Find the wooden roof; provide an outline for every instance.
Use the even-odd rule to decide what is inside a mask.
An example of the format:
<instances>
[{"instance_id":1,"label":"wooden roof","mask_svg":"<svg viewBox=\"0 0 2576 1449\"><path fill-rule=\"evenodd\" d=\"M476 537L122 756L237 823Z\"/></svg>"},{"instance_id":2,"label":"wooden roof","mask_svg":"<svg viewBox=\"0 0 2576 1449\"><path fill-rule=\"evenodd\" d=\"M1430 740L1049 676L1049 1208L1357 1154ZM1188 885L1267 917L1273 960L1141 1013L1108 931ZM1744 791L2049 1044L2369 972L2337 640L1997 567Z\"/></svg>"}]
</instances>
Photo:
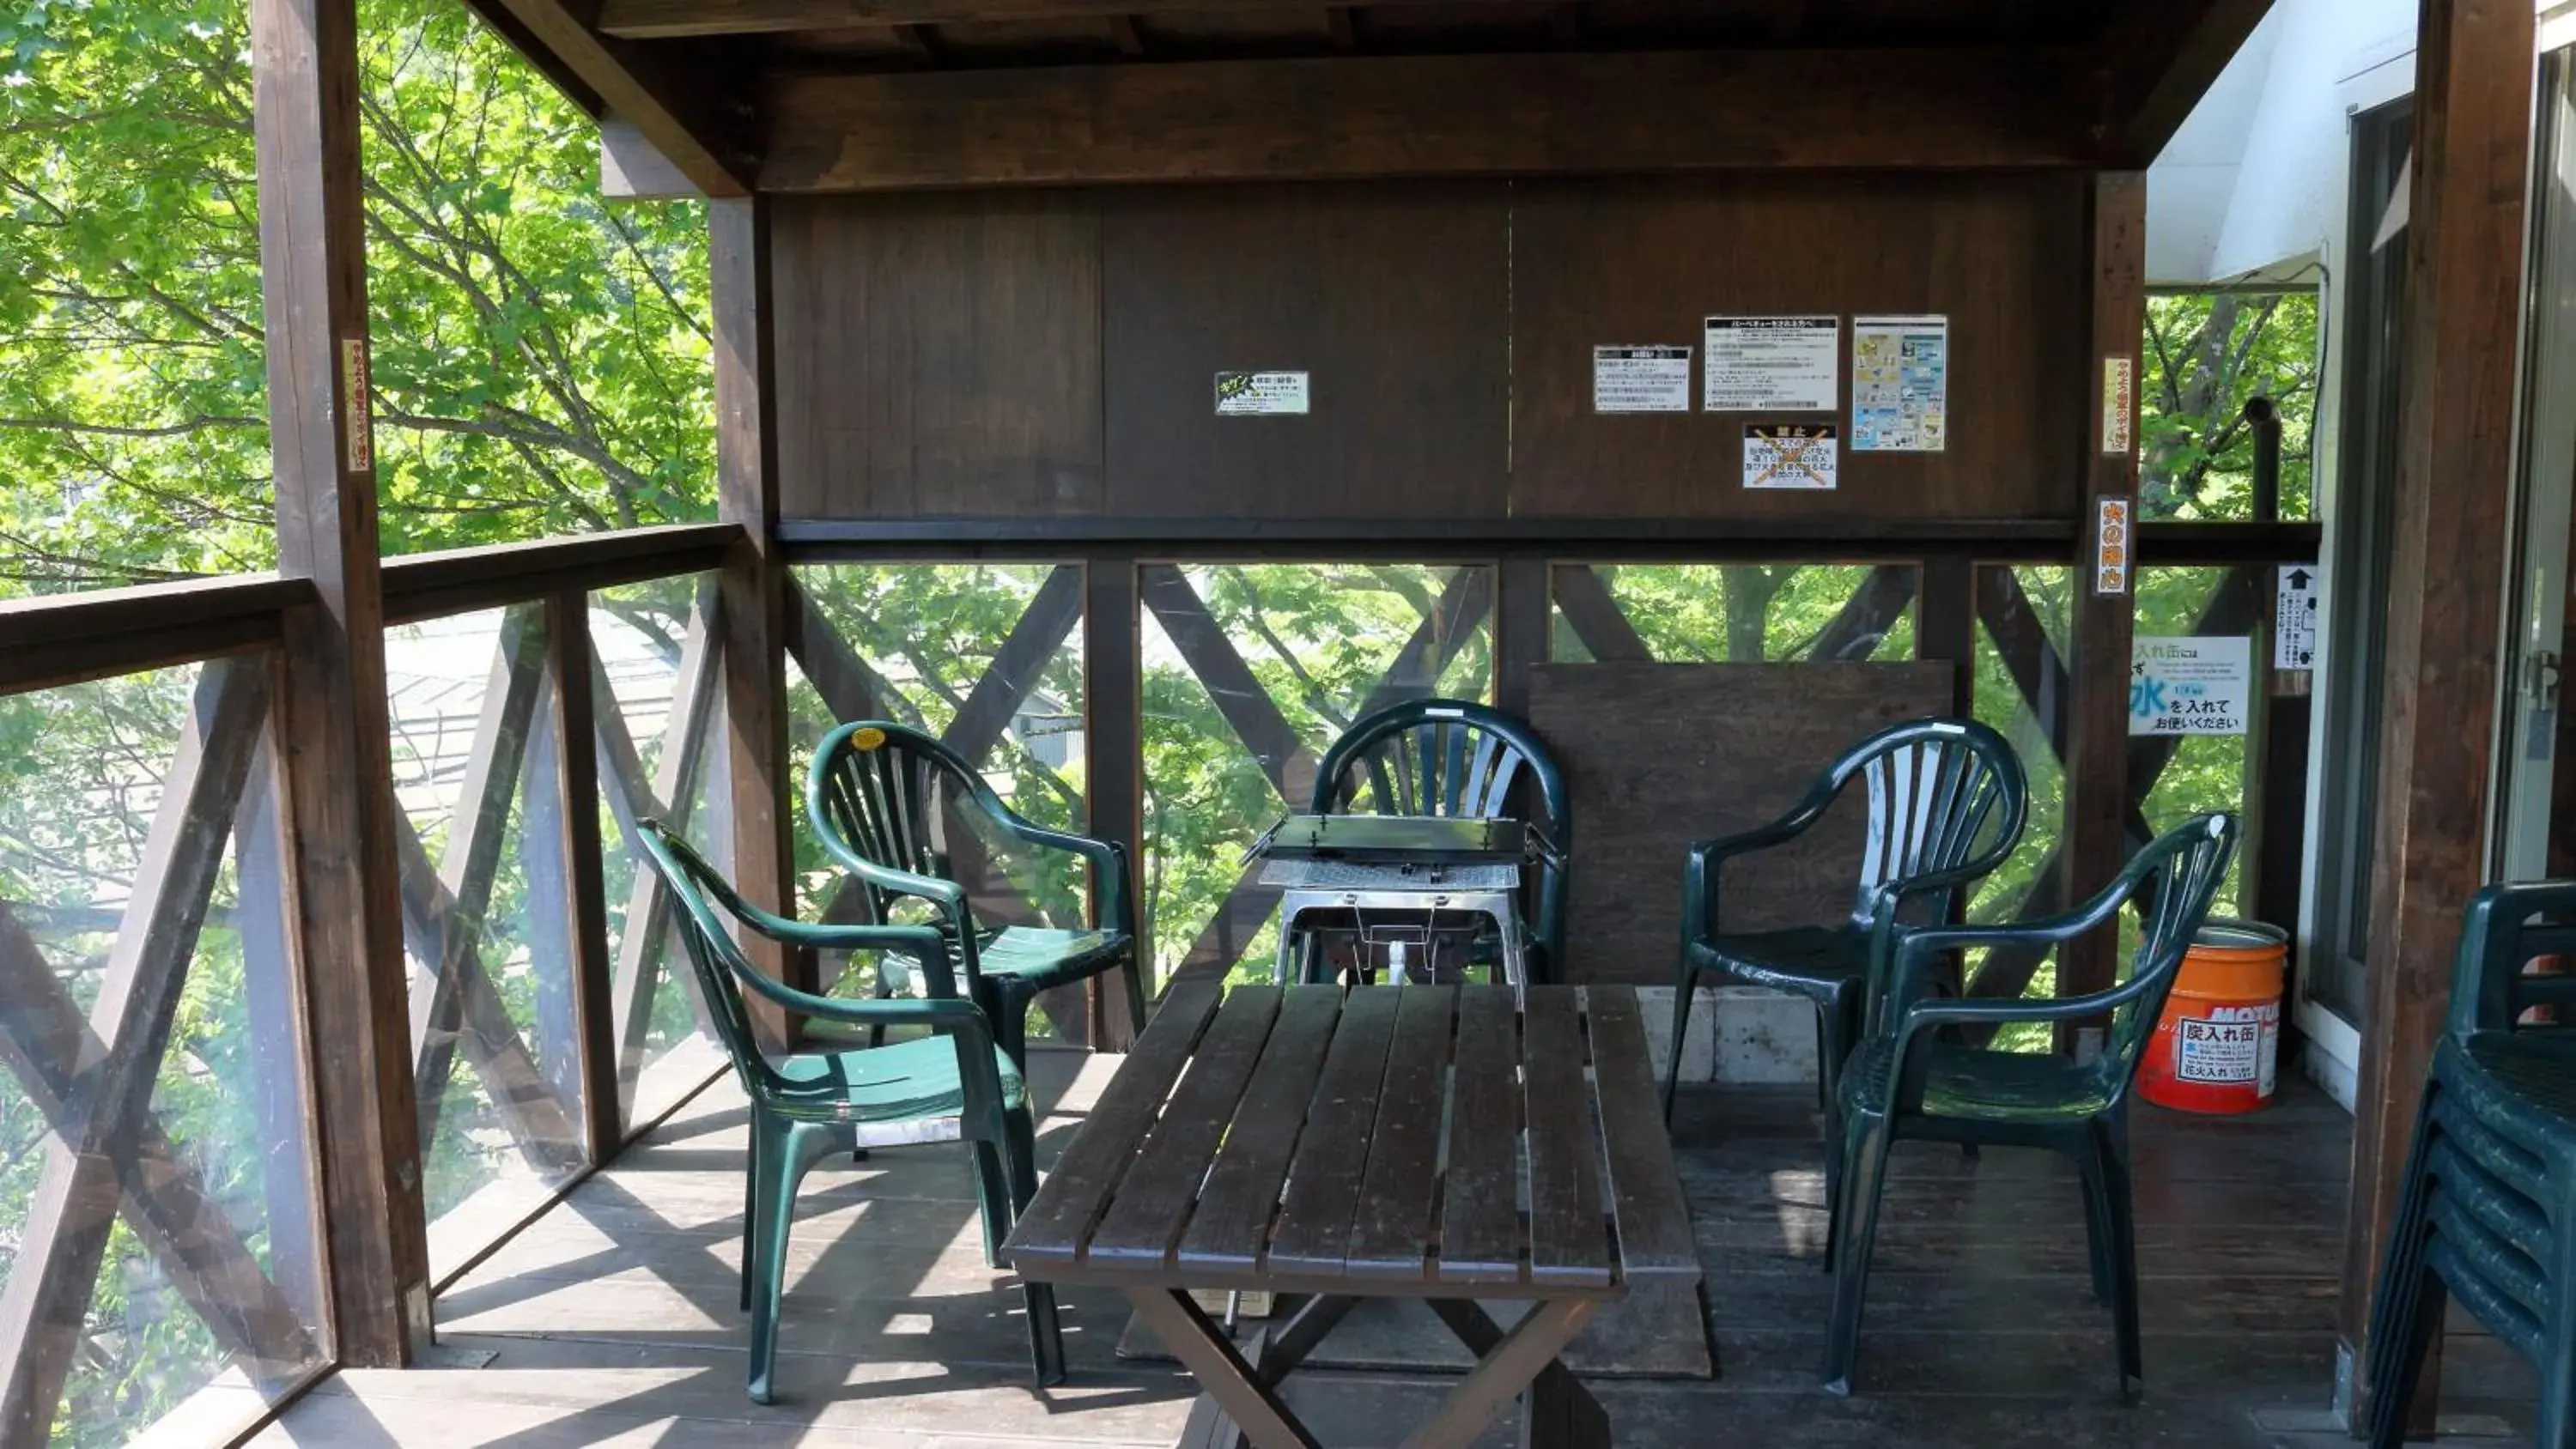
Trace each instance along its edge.
<instances>
[{"instance_id":1,"label":"wooden roof","mask_svg":"<svg viewBox=\"0 0 2576 1449\"><path fill-rule=\"evenodd\" d=\"M1447 0L1443 3L1339 3L1335 0L469 0L593 113L619 122L630 173L656 168L706 194L1093 182L1817 166L1831 167L2141 166L2150 160L2267 8L2270 0Z\"/></svg>"}]
</instances>

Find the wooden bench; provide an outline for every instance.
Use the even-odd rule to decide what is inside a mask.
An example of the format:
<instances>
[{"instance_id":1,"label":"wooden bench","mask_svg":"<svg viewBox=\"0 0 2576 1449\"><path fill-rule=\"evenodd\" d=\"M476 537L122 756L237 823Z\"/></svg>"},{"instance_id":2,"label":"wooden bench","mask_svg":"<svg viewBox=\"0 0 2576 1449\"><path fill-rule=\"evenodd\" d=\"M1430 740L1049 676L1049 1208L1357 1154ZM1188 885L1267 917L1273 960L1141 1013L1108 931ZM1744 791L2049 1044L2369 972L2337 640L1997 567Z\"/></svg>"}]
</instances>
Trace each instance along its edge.
<instances>
[{"instance_id":1,"label":"wooden bench","mask_svg":"<svg viewBox=\"0 0 2576 1449\"><path fill-rule=\"evenodd\" d=\"M1508 987L1243 987L1223 996L1213 984L1176 986L1010 1236L1005 1251L1022 1275L1044 1282L1117 1287L1201 1384L1207 1398L1194 1424L1271 1449L1317 1444L1275 1391L1360 1296L1420 1298L1480 1360L1433 1417L1402 1440L1408 1449L1466 1445L1516 1396L1524 1402L1522 1442L1532 1446L1604 1446L1610 1437L1602 1409L1557 1357L1598 1310L1647 1282L1686 1288L1700 1276L1687 1211L1660 1118L1651 1057L1633 989L1531 986L1520 1003ZM1304 1300L1243 1352L1191 1299L1190 1290L1272 1291ZM1528 1301L1530 1312L1506 1331L1477 1300Z\"/></svg>"}]
</instances>

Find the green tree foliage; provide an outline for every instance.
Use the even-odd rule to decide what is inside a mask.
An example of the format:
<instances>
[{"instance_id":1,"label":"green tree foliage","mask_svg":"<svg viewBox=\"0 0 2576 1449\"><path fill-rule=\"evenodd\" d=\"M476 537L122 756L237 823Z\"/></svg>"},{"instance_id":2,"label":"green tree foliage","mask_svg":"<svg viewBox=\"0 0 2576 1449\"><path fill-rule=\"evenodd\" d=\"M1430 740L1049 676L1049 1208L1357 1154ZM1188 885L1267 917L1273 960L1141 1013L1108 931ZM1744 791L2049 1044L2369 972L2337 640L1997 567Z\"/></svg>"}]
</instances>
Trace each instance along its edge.
<instances>
[{"instance_id":1,"label":"green tree foliage","mask_svg":"<svg viewBox=\"0 0 2576 1449\"><path fill-rule=\"evenodd\" d=\"M238 0L37 0L0 20L10 58L0 97L0 333L0 462L16 482L0 495L1 589L66 589L265 568L275 560L246 9ZM386 547L399 552L705 516L713 494L703 220L694 206L611 207L597 197L595 128L463 7L444 0L364 0L362 92L376 425Z\"/></svg>"},{"instance_id":2,"label":"green tree foliage","mask_svg":"<svg viewBox=\"0 0 2576 1449\"><path fill-rule=\"evenodd\" d=\"M2141 512L2148 519L2243 521L2256 518L2252 488L2257 430L2245 420L2246 403L2257 396L2270 399L2279 412L2282 438L2281 479L2282 518L2307 518L2312 512L2313 430L2322 360L2318 295L2314 291L2271 293L2214 292L2160 295L2149 299L2143 390Z\"/></svg>"}]
</instances>

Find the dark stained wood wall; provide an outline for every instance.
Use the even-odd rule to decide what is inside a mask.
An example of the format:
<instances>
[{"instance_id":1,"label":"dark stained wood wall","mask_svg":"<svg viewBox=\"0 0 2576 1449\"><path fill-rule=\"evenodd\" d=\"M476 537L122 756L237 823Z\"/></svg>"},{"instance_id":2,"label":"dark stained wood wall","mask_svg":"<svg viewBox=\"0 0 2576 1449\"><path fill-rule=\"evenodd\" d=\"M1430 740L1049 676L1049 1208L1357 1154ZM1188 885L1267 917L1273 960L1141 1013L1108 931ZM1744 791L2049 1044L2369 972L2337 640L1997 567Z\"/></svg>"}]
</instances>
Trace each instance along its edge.
<instances>
[{"instance_id":1,"label":"dark stained wood wall","mask_svg":"<svg viewBox=\"0 0 2576 1449\"><path fill-rule=\"evenodd\" d=\"M2086 394L2085 181L2074 172L1764 174L1523 182L1375 183L777 198L775 223L782 514L791 521L1051 517L1124 520L1746 519L1769 526L2076 517ZM1597 418L1591 411L1591 347L1605 343L1697 343L1706 313L1945 313L1952 323L1951 438L1944 454L1849 454L1836 494L1746 491L1739 480L1742 424L1821 418L1735 414ZM1216 418L1213 374L1231 368L1308 370L1314 411L1304 418Z\"/></svg>"}]
</instances>

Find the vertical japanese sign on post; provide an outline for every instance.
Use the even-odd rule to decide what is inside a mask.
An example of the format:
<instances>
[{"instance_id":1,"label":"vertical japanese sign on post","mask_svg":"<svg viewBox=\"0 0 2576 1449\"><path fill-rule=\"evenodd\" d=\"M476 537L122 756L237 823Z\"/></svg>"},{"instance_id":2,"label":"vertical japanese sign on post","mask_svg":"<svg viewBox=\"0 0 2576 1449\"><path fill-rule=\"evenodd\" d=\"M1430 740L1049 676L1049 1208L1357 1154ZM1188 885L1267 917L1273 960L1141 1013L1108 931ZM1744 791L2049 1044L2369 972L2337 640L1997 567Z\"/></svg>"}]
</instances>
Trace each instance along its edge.
<instances>
[{"instance_id":1,"label":"vertical japanese sign on post","mask_svg":"<svg viewBox=\"0 0 2576 1449\"><path fill-rule=\"evenodd\" d=\"M347 472L368 473L373 470L370 401L371 388L367 342L362 337L342 337L340 342L343 424Z\"/></svg>"},{"instance_id":2,"label":"vertical japanese sign on post","mask_svg":"<svg viewBox=\"0 0 2576 1449\"><path fill-rule=\"evenodd\" d=\"M2107 456L2126 456L2133 450L2135 442L2134 420L2136 412L2135 359L2123 354L2103 358L2104 369L2102 403L2101 452Z\"/></svg>"},{"instance_id":3,"label":"vertical japanese sign on post","mask_svg":"<svg viewBox=\"0 0 2576 1449\"><path fill-rule=\"evenodd\" d=\"M2123 496L2106 496L2097 500L2097 519L2094 552L2094 594L2108 596L2125 594L2130 591L2134 556L2134 512L2132 500Z\"/></svg>"},{"instance_id":4,"label":"vertical japanese sign on post","mask_svg":"<svg viewBox=\"0 0 2576 1449\"><path fill-rule=\"evenodd\" d=\"M2279 567L2274 620L2274 669L2314 669L2318 630L2320 569L2316 564L2292 564Z\"/></svg>"}]
</instances>

